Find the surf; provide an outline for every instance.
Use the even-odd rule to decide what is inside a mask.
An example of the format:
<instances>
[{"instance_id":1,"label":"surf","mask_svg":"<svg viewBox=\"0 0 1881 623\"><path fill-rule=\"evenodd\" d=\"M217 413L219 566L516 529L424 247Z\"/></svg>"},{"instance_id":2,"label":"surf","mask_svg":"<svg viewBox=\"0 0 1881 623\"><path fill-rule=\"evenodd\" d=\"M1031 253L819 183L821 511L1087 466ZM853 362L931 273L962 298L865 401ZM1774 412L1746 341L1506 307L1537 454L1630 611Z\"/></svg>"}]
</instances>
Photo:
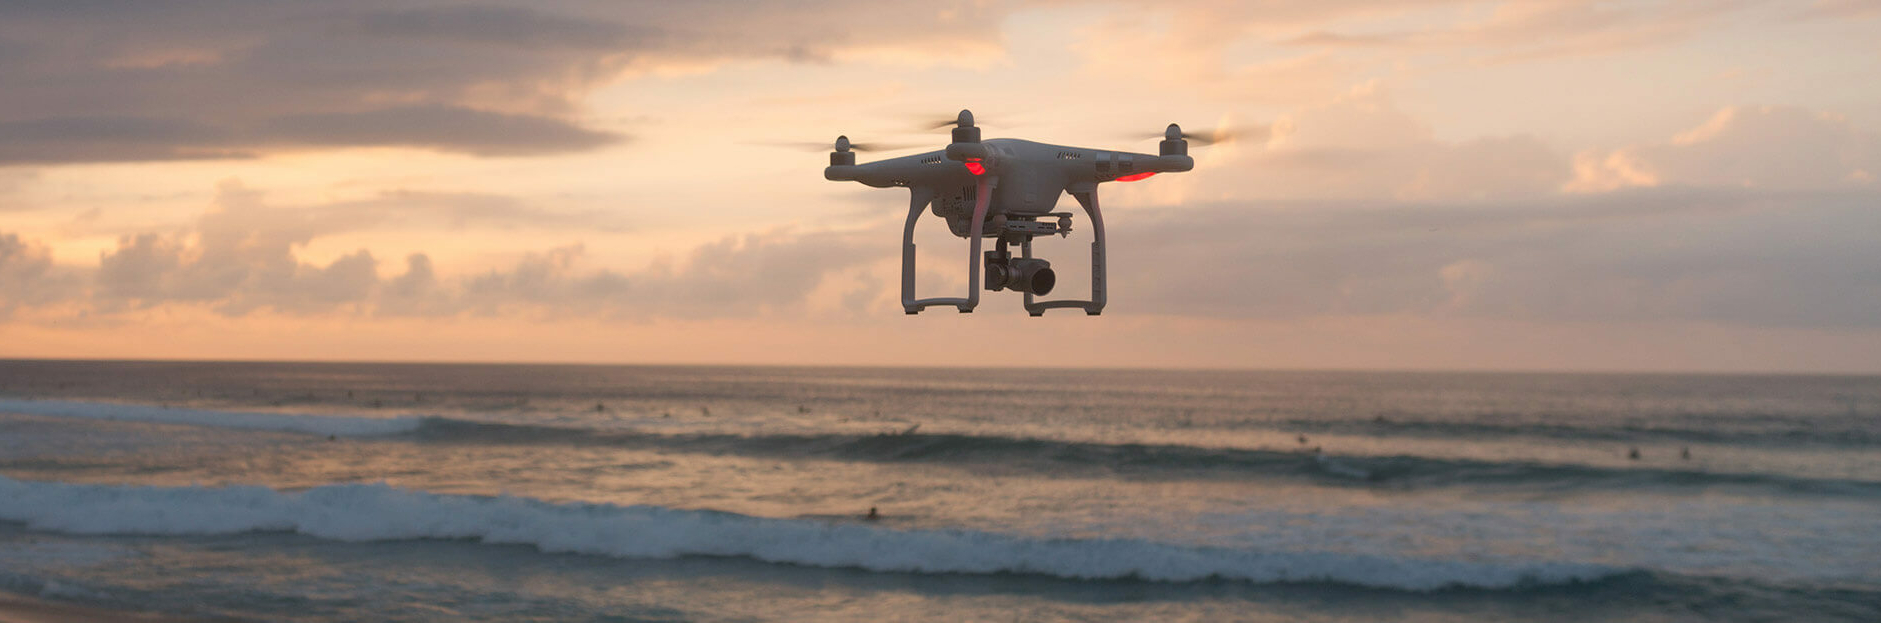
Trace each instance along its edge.
<instances>
[{"instance_id":1,"label":"surf","mask_svg":"<svg viewBox=\"0 0 1881 623\"><path fill-rule=\"evenodd\" d=\"M83 535L220 535L259 532L291 533L344 542L444 539L494 545L526 545L541 551L625 558L669 559L694 556L744 558L768 563L914 574L1024 574L1075 580L1140 580L1176 583L1219 580L1259 583L1327 583L1406 591L1429 591L1453 588L1501 589L1589 582L1629 572L1624 568L1556 561L1489 562L1314 551L1279 551L1191 546L1138 539L1043 538L973 530L902 530L860 523L757 517L716 511L574 502L557 503L524 497L437 494L377 484L334 484L286 492L261 486L167 487L23 481L0 477L0 520L24 523L29 529Z\"/></svg>"}]
</instances>

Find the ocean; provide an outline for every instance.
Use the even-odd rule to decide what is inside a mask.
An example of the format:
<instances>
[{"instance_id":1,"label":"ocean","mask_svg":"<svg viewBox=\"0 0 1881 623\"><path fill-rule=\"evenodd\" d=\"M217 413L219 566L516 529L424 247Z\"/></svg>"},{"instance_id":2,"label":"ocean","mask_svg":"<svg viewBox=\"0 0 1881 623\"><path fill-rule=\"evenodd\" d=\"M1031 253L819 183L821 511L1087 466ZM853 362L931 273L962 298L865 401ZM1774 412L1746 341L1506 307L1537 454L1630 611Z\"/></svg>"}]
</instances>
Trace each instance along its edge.
<instances>
[{"instance_id":1,"label":"ocean","mask_svg":"<svg viewBox=\"0 0 1881 623\"><path fill-rule=\"evenodd\" d=\"M335 363L0 361L0 591L59 603L191 617L284 621L1881 621L1881 376L1843 376L479 365Z\"/></svg>"}]
</instances>

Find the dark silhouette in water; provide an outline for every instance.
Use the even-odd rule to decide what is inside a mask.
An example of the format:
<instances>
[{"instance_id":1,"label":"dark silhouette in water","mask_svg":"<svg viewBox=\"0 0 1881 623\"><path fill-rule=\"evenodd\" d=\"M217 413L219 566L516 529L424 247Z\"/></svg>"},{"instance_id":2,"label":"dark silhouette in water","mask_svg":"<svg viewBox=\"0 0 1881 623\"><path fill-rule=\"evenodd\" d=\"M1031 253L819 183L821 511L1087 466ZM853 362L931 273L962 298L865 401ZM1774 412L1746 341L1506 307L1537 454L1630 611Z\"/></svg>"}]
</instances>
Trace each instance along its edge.
<instances>
[{"instance_id":1,"label":"dark silhouette in water","mask_svg":"<svg viewBox=\"0 0 1881 623\"><path fill-rule=\"evenodd\" d=\"M1689 447L1681 447L1680 454L1681 460L1691 460L1691 455Z\"/></svg>"},{"instance_id":2,"label":"dark silhouette in water","mask_svg":"<svg viewBox=\"0 0 1881 623\"><path fill-rule=\"evenodd\" d=\"M1297 436L1296 441L1297 439L1298 444L1303 446L1308 443L1308 438L1302 434Z\"/></svg>"},{"instance_id":3,"label":"dark silhouette in water","mask_svg":"<svg viewBox=\"0 0 1881 623\"><path fill-rule=\"evenodd\" d=\"M1641 457L1641 453L1637 447L1630 447L1628 454L1628 458L1632 460L1639 460Z\"/></svg>"},{"instance_id":4,"label":"dark silhouette in water","mask_svg":"<svg viewBox=\"0 0 1881 623\"><path fill-rule=\"evenodd\" d=\"M878 512L878 508L871 506L864 518L865 520L872 521L879 520L881 517Z\"/></svg>"}]
</instances>

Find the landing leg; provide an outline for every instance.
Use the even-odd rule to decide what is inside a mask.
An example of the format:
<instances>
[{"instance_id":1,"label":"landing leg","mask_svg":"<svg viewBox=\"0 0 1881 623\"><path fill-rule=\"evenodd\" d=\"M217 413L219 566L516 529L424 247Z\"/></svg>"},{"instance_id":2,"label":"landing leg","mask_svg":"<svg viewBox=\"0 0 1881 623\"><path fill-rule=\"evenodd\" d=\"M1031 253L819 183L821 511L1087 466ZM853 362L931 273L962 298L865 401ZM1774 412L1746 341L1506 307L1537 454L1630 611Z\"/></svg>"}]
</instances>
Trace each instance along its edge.
<instances>
[{"instance_id":1,"label":"landing leg","mask_svg":"<svg viewBox=\"0 0 1881 623\"><path fill-rule=\"evenodd\" d=\"M1091 296L1089 300L1065 300L1036 302L1030 293L1025 295L1024 305L1029 314L1035 317L1042 316L1045 310L1059 308L1081 308L1090 316L1100 315L1107 301L1105 230L1095 189L1087 191L1072 192L1091 220L1094 234L1092 245L1092 255ZM1029 238L1022 246L1023 257L1031 258L1031 244Z\"/></svg>"},{"instance_id":2,"label":"landing leg","mask_svg":"<svg viewBox=\"0 0 1881 623\"><path fill-rule=\"evenodd\" d=\"M961 313L971 313L979 302L981 249L985 218L990 205L991 190L996 181L981 176L976 185L975 205L970 223L967 296L958 298L948 297L916 299L914 228L921 213L934 197L933 191L923 188L911 188L911 201L909 213L904 226L904 237L902 271L902 304L907 314L916 314L926 307L941 305L952 305Z\"/></svg>"},{"instance_id":3,"label":"landing leg","mask_svg":"<svg viewBox=\"0 0 1881 623\"><path fill-rule=\"evenodd\" d=\"M916 284L916 252L913 237L917 222L922 212L933 199L933 193L923 188L912 188L911 192L910 207L904 226L901 284L901 300L905 313L909 315L917 314L924 306L915 298Z\"/></svg>"}]
</instances>

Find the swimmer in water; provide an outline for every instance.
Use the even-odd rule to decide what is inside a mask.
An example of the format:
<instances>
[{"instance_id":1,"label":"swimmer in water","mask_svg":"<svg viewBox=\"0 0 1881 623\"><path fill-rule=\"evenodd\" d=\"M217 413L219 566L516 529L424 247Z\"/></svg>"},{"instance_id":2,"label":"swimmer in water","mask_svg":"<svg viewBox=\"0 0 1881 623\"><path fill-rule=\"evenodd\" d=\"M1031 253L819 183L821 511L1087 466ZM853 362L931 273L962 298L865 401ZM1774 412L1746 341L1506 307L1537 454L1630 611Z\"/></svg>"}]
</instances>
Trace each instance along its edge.
<instances>
[{"instance_id":1,"label":"swimmer in water","mask_svg":"<svg viewBox=\"0 0 1881 623\"><path fill-rule=\"evenodd\" d=\"M864 518L865 520L872 521L879 520L881 517L878 512L878 508L871 506Z\"/></svg>"}]
</instances>

